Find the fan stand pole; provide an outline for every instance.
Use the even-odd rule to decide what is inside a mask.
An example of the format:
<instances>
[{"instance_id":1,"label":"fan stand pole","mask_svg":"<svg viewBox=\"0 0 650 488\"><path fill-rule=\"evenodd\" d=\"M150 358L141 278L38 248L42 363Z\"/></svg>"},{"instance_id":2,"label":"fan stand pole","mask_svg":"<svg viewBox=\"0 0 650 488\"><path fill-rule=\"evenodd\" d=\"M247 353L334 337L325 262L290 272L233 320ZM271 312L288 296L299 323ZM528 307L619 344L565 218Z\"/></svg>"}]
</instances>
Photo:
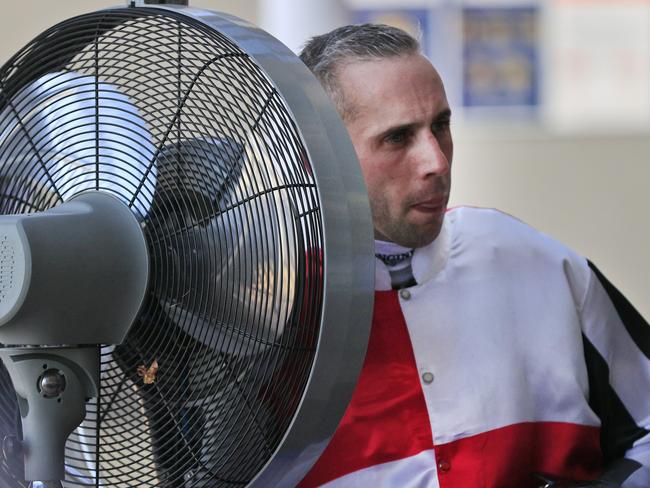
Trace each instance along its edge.
<instances>
[{"instance_id":1,"label":"fan stand pole","mask_svg":"<svg viewBox=\"0 0 650 488\"><path fill-rule=\"evenodd\" d=\"M83 347L67 347L45 348L40 347L0 349L0 357L8 371L15 389L22 421L23 433L22 449L25 463L25 478L33 488L47 488L62 487L61 480L65 479L65 442L74 429L84 420L86 412L85 403L98 394L100 363L100 346Z\"/></svg>"}]
</instances>

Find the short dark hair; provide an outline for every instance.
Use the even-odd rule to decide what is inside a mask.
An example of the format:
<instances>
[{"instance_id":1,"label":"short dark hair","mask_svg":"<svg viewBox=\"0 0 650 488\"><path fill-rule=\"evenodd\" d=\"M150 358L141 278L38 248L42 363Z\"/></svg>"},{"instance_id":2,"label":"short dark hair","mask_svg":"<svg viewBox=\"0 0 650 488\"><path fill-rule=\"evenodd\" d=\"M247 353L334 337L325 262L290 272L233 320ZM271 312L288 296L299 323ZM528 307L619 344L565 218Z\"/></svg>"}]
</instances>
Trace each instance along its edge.
<instances>
[{"instance_id":1,"label":"short dark hair","mask_svg":"<svg viewBox=\"0 0 650 488\"><path fill-rule=\"evenodd\" d=\"M338 71L347 63L358 61L367 61L414 54L420 52L420 45L417 39L401 29L382 24L360 24L341 27L322 35L316 36L307 41L300 54L301 59L319 80L324 88L335 104L339 112L344 119L353 117L352 108L344 99L344 95L337 79Z\"/></svg>"}]
</instances>

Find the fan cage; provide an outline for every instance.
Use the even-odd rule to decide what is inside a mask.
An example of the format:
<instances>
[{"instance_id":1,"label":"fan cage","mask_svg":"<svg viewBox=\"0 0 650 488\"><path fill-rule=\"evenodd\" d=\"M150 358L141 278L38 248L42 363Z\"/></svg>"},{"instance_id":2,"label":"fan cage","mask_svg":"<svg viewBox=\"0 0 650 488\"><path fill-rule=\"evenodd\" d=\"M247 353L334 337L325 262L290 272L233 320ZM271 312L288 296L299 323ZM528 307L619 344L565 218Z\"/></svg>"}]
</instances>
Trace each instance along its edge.
<instances>
[{"instance_id":1,"label":"fan cage","mask_svg":"<svg viewBox=\"0 0 650 488\"><path fill-rule=\"evenodd\" d=\"M88 403L85 421L70 437L66 446L66 486L147 487L206 487L246 485L272 457L295 414L312 367L318 337L323 299L323 237L321 207L306 148L283 98L255 61L222 34L181 13L147 8L127 8L87 14L59 23L32 41L0 69L0 213L9 215L44 211L87 191L104 191L119 197L139 218L149 249L152 269L146 301L124 344L102 346L100 395ZM21 438L20 417L10 378L0 366L0 437L11 435ZM6 456L0 465L0 478L6 487L26 487L20 453Z\"/></svg>"}]
</instances>

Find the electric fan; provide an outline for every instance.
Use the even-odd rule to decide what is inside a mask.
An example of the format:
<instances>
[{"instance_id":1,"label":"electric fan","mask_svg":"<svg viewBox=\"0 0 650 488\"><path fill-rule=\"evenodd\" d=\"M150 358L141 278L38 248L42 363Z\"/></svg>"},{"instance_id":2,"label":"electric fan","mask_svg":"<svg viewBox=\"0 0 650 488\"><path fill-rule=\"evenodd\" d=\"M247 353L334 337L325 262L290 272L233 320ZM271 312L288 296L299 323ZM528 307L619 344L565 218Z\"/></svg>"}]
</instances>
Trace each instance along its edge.
<instances>
[{"instance_id":1,"label":"electric fan","mask_svg":"<svg viewBox=\"0 0 650 488\"><path fill-rule=\"evenodd\" d=\"M49 29L22 49L0 71L0 402L1 478L3 487L47 486L142 487L294 486L325 447L348 403L364 356L371 316L374 267L371 219L364 186L351 144L338 116L315 79L286 46L239 18L185 7L130 7L103 10L73 18Z\"/></svg>"}]
</instances>

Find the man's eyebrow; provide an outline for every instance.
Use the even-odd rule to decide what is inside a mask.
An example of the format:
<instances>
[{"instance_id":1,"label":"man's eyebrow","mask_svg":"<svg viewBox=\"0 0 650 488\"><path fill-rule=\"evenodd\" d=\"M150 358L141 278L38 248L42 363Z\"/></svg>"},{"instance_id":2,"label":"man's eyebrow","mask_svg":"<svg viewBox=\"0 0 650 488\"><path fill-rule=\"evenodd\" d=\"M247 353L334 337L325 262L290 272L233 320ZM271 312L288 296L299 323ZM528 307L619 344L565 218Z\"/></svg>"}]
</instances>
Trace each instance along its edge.
<instances>
[{"instance_id":1,"label":"man's eyebrow","mask_svg":"<svg viewBox=\"0 0 650 488\"><path fill-rule=\"evenodd\" d=\"M376 136L378 139L382 139L388 135L400 132L406 132L415 128L417 124L411 123L407 123L389 127L381 132Z\"/></svg>"},{"instance_id":2,"label":"man's eyebrow","mask_svg":"<svg viewBox=\"0 0 650 488\"><path fill-rule=\"evenodd\" d=\"M405 124L401 124L389 127L377 134L376 138L380 140L389 135L399 132L406 132L410 130L414 130L417 125L416 123L407 123ZM450 108L443 109L443 110L434 116L434 121L451 118L452 112Z\"/></svg>"},{"instance_id":3,"label":"man's eyebrow","mask_svg":"<svg viewBox=\"0 0 650 488\"><path fill-rule=\"evenodd\" d=\"M443 119L447 118L451 118L452 112L450 108L447 108L443 110L436 115L435 120Z\"/></svg>"}]
</instances>

